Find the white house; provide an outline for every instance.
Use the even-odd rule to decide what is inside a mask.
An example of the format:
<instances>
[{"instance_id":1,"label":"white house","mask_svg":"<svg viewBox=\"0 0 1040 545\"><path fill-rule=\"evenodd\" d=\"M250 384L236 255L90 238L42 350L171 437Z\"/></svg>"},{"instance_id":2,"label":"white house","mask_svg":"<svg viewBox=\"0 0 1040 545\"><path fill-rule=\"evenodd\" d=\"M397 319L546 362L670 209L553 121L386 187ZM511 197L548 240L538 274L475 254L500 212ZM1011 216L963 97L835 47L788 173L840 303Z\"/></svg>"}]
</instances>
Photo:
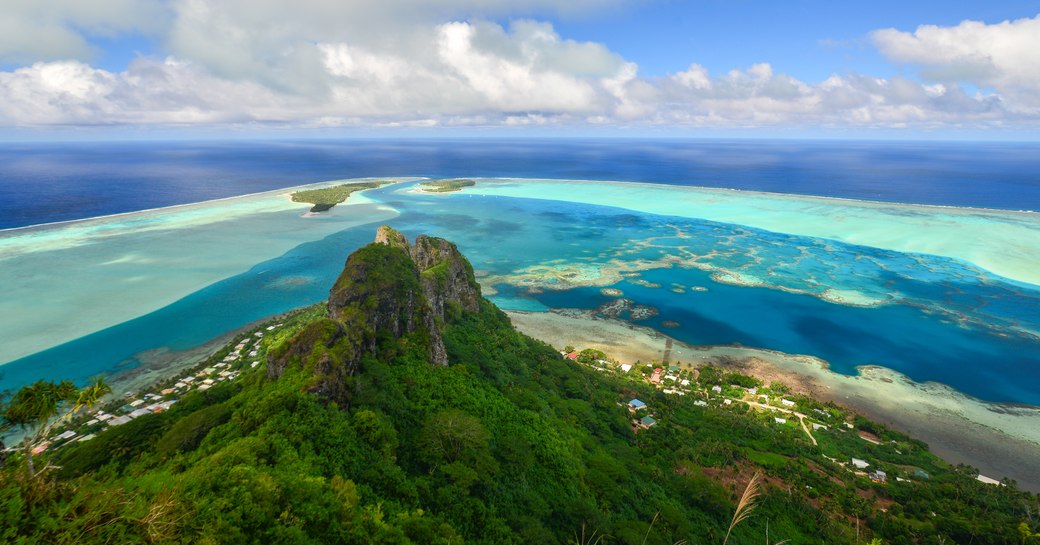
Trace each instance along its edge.
<instances>
[{"instance_id":1,"label":"white house","mask_svg":"<svg viewBox=\"0 0 1040 545\"><path fill-rule=\"evenodd\" d=\"M780 424L786 424L787 422L787 420L785 418L775 417L774 418L775 423Z\"/></svg>"},{"instance_id":2,"label":"white house","mask_svg":"<svg viewBox=\"0 0 1040 545\"><path fill-rule=\"evenodd\" d=\"M863 469L868 468L870 464L864 460L856 458L851 458L851 464L858 469Z\"/></svg>"},{"instance_id":3,"label":"white house","mask_svg":"<svg viewBox=\"0 0 1040 545\"><path fill-rule=\"evenodd\" d=\"M794 407L796 403L792 401L787 399L781 399L782 406L783 405L789 407Z\"/></svg>"}]
</instances>

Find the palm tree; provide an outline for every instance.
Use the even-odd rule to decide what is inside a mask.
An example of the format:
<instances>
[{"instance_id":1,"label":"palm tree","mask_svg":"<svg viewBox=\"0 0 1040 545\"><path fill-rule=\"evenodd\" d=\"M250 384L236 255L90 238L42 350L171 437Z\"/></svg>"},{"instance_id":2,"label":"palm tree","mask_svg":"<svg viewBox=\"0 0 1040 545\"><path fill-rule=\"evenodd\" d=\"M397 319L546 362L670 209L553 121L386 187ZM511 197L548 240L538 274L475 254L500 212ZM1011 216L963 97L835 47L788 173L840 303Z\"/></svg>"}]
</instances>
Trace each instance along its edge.
<instances>
[{"instance_id":1,"label":"palm tree","mask_svg":"<svg viewBox=\"0 0 1040 545\"><path fill-rule=\"evenodd\" d=\"M19 428L23 433L22 444L25 454L28 474L31 479L37 475L33 460L32 447L48 435L55 426L70 418L84 409L93 407L101 398L110 393L111 389L101 377L80 390L69 380L58 383L42 380L22 388L5 404L0 413L0 432L12 428Z\"/></svg>"}]
</instances>

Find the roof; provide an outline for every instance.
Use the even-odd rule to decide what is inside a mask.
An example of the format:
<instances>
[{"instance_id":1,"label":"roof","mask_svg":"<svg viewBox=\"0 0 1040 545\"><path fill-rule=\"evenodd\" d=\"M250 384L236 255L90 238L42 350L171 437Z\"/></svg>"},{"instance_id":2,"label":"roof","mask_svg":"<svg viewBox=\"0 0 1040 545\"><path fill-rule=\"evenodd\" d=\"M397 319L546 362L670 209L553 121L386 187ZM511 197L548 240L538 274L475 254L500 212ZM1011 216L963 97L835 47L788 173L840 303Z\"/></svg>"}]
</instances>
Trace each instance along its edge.
<instances>
[{"instance_id":1,"label":"roof","mask_svg":"<svg viewBox=\"0 0 1040 545\"><path fill-rule=\"evenodd\" d=\"M578 354L577 352L573 352L571 353L570 353L565 356L567 359L576 360L577 356L578 358Z\"/></svg>"},{"instance_id":2,"label":"roof","mask_svg":"<svg viewBox=\"0 0 1040 545\"><path fill-rule=\"evenodd\" d=\"M644 425L649 426L656 424L656 420L652 417L650 416L645 416L640 419L640 423Z\"/></svg>"},{"instance_id":3,"label":"roof","mask_svg":"<svg viewBox=\"0 0 1040 545\"><path fill-rule=\"evenodd\" d=\"M629 402L629 406L637 408L641 407L645 407L645 403L638 399L633 399Z\"/></svg>"}]
</instances>

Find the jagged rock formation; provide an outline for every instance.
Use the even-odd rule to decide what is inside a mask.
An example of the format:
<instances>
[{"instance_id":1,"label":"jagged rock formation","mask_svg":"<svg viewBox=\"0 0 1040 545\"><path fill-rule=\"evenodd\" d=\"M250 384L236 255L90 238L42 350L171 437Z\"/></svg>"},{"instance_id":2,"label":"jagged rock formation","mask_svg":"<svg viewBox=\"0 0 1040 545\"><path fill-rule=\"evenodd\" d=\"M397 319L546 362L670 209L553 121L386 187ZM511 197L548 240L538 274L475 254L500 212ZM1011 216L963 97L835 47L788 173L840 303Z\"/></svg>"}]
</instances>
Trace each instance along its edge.
<instances>
[{"instance_id":1,"label":"jagged rock formation","mask_svg":"<svg viewBox=\"0 0 1040 545\"><path fill-rule=\"evenodd\" d=\"M410 343L422 343L427 347L429 361L434 365L447 365L447 356L441 334L444 325L460 318L463 312L479 312L481 295L470 264L452 242L421 234L411 246L405 236L387 226L380 226L374 243L357 250L349 257L341 274L330 291L326 317L310 324L287 342L269 353L268 374L273 378L280 376L289 365L297 364L312 370L316 378L312 390L337 400L343 397L348 377L354 374L365 354L378 354L379 350L407 337Z\"/></svg>"}]
</instances>

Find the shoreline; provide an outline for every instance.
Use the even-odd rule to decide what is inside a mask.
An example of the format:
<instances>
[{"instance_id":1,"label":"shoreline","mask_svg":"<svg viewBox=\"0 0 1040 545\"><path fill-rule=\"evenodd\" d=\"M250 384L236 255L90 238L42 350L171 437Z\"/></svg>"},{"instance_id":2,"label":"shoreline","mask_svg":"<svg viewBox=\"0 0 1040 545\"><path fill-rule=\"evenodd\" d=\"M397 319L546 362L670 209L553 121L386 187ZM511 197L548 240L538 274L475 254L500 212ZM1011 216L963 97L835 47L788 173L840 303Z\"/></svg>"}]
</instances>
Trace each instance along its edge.
<instances>
[{"instance_id":1,"label":"shoreline","mask_svg":"<svg viewBox=\"0 0 1040 545\"><path fill-rule=\"evenodd\" d=\"M777 380L820 400L835 402L927 443L931 451L951 463L963 463L976 467L984 475L998 479L1008 477L1017 481L1020 488L1040 493L1040 407L984 402L937 383L916 383L895 371L879 366L861 366L859 375L849 376L830 371L825 361L817 358L751 348L727 346L695 346L673 339L650 328L616 320L593 317L581 310L562 310L554 312L505 311L518 331L555 346L571 345L599 349L622 361L678 361L694 365L710 363L750 374L767 382Z\"/></svg>"}]
</instances>

